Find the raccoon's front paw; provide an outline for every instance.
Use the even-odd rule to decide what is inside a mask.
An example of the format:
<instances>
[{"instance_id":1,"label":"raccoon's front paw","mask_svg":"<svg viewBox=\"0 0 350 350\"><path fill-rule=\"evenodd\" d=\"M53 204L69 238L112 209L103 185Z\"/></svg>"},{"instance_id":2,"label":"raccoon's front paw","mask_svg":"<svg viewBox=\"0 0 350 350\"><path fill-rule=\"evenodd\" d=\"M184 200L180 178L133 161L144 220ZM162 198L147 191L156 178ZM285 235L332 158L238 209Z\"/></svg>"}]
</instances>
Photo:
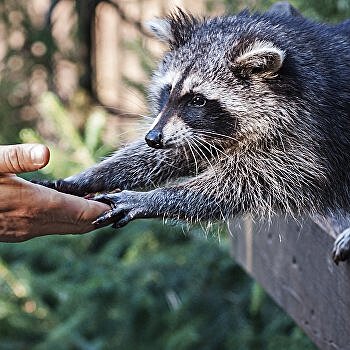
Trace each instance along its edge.
<instances>
[{"instance_id":1,"label":"raccoon's front paw","mask_svg":"<svg viewBox=\"0 0 350 350\"><path fill-rule=\"evenodd\" d=\"M74 195L79 196L83 196L87 194L89 194L74 184L62 179L54 180L40 180L32 179L31 182L39 185L54 189L60 192Z\"/></svg>"},{"instance_id":2,"label":"raccoon's front paw","mask_svg":"<svg viewBox=\"0 0 350 350\"><path fill-rule=\"evenodd\" d=\"M337 238L334 244L332 255L334 262L338 265L339 262L348 260L350 256L350 228L342 232Z\"/></svg>"},{"instance_id":3,"label":"raccoon's front paw","mask_svg":"<svg viewBox=\"0 0 350 350\"><path fill-rule=\"evenodd\" d=\"M113 208L111 210L105 213L96 219L93 223L96 227L100 227L109 224L113 223L112 228L120 228L124 226L133 220L137 218L141 218L152 217L152 216L144 202L143 197L146 194L141 192L123 191L118 193L104 194L98 195L92 198L92 199L109 205Z\"/></svg>"}]
</instances>

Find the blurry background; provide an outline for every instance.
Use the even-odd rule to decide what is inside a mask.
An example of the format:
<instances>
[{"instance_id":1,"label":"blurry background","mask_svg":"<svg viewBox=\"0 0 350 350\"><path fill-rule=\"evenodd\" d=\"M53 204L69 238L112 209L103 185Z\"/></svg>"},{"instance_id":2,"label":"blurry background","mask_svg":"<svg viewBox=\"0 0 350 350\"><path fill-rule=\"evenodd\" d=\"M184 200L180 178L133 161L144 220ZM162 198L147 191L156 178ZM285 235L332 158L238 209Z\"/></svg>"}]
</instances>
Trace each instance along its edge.
<instances>
[{"instance_id":1,"label":"blurry background","mask_svg":"<svg viewBox=\"0 0 350 350\"><path fill-rule=\"evenodd\" d=\"M163 224L157 221L137 221L118 231L106 228L84 236L46 237L19 244L0 244L0 349L264 349L316 349L303 333L230 258L226 228L216 227L208 235L199 227L190 228ZM256 10L267 9L275 1L195 0L162 1L158 0L60 0L0 0L0 143L41 142L49 145L53 155L50 164L38 177L64 177L84 169L143 132L144 116L148 114L145 92L149 76L164 48L144 31L142 22L153 17L163 15L178 5L197 14L213 15L225 12L236 12L247 7ZM339 21L350 16L349 0L296 0L290 2L307 16L324 21Z\"/></svg>"}]
</instances>

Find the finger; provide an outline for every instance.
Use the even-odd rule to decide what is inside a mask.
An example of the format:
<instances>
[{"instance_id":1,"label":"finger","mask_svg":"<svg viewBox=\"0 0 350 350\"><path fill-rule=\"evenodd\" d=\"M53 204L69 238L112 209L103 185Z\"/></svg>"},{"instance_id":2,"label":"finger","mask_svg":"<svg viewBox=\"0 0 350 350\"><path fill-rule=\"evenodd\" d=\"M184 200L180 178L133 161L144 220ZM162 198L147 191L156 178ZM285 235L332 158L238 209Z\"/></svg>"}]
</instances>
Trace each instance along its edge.
<instances>
[{"instance_id":1,"label":"finger","mask_svg":"<svg viewBox=\"0 0 350 350\"><path fill-rule=\"evenodd\" d=\"M31 183L14 175L12 176L0 176L1 192L0 219L0 241L17 242L26 240L36 237L51 234L77 234L91 231L96 228L91 222L96 218L111 209L108 205L61 193L51 189Z\"/></svg>"},{"instance_id":2,"label":"finger","mask_svg":"<svg viewBox=\"0 0 350 350\"><path fill-rule=\"evenodd\" d=\"M55 192L55 196L46 202L42 199L42 205L47 207L45 209L41 208L36 208L37 215L32 218L29 223L18 215L15 219L12 226L0 233L0 242L18 242L27 240L36 237L55 234L81 234L89 232L97 228L91 222L98 216L111 209L109 206L101 203L88 201L81 198L70 195L60 193L49 188L44 191ZM55 200L55 204L53 207L50 201ZM101 227L107 225L101 225Z\"/></svg>"},{"instance_id":3,"label":"finger","mask_svg":"<svg viewBox=\"0 0 350 350\"><path fill-rule=\"evenodd\" d=\"M48 163L50 156L49 150L46 146L39 144L18 144L16 145L0 146L0 173L19 173L33 171L37 170L43 167Z\"/></svg>"},{"instance_id":4,"label":"finger","mask_svg":"<svg viewBox=\"0 0 350 350\"><path fill-rule=\"evenodd\" d=\"M50 208L52 220L52 224L56 222L61 222L62 225L59 229L60 231L53 232L53 230L50 232L63 234L66 233L83 233L88 232L96 228L92 223L95 219L111 209L111 207L103 203L91 201L86 199L67 194L60 193L53 190L44 188L45 191L55 192L50 199Z\"/></svg>"}]
</instances>

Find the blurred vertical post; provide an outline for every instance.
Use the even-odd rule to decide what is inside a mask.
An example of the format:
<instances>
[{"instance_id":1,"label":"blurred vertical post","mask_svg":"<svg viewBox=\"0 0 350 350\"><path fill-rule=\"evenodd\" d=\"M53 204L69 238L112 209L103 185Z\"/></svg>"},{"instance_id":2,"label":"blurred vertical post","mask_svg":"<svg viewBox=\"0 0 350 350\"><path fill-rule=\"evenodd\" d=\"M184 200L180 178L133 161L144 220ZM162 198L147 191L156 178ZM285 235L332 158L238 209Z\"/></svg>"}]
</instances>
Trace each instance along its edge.
<instances>
[{"instance_id":1,"label":"blurred vertical post","mask_svg":"<svg viewBox=\"0 0 350 350\"><path fill-rule=\"evenodd\" d=\"M169 1L153 0L119 1L114 0L118 5L128 16L129 22L123 21L117 11L112 5L102 2L97 6L95 28L95 54L96 74L95 79L96 95L103 104L117 108L123 113L144 113L146 109L144 97L140 91L132 85L146 85L148 77L145 72L140 54L137 50L136 44L140 46L140 50L145 50L155 57L159 57L164 47L153 39L148 38L141 34L136 25L133 25L132 21L140 23L157 16L163 16L178 6L197 14L204 14L206 9L204 0L193 2L186 0Z\"/></svg>"},{"instance_id":2,"label":"blurred vertical post","mask_svg":"<svg viewBox=\"0 0 350 350\"><path fill-rule=\"evenodd\" d=\"M120 89L122 72L122 53L120 48L121 44L121 34L120 30L121 24L117 11L109 4L101 2L96 8L95 25L94 31L95 47L93 60L95 64L95 72L94 83L97 97L104 105L116 107L120 105L122 90Z\"/></svg>"}]
</instances>

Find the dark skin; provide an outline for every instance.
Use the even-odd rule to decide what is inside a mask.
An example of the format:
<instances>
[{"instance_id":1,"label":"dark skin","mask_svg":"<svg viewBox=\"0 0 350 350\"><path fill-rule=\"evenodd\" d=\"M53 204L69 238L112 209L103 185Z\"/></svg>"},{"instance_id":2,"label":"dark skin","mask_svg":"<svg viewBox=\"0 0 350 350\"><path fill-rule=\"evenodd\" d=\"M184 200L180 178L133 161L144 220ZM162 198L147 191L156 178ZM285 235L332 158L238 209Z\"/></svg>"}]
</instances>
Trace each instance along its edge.
<instances>
[{"instance_id":1,"label":"dark skin","mask_svg":"<svg viewBox=\"0 0 350 350\"><path fill-rule=\"evenodd\" d=\"M52 189L37 185L19 178L15 174L37 170L44 167L48 163L50 156L49 150L46 146L34 144L21 144L23 145L0 146L0 242L20 242L36 237L52 234L80 234L92 231L95 227L92 223L94 219L110 209L109 205L58 192Z\"/></svg>"}]
</instances>

